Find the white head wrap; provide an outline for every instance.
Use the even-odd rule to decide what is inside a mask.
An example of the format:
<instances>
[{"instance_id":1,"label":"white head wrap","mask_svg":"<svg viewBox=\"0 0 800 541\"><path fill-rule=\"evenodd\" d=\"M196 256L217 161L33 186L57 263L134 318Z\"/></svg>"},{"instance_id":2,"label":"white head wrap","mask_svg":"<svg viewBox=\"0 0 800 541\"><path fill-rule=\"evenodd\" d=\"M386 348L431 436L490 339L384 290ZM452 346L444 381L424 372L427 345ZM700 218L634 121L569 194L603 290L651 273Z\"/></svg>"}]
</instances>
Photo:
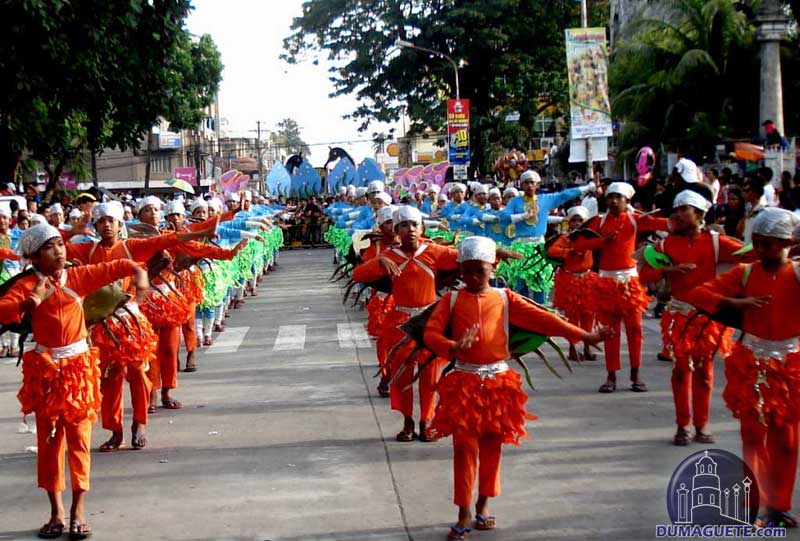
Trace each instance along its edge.
<instances>
[{"instance_id":1,"label":"white head wrap","mask_svg":"<svg viewBox=\"0 0 800 541\"><path fill-rule=\"evenodd\" d=\"M4 216L7 218L11 219L12 217L11 213L9 208L4 207L0 207L0 216Z\"/></svg>"},{"instance_id":2,"label":"white head wrap","mask_svg":"<svg viewBox=\"0 0 800 541\"><path fill-rule=\"evenodd\" d=\"M688 205L704 212L707 212L713 204L697 192L690 190L684 190L677 194L673 202L673 209L681 206Z\"/></svg>"},{"instance_id":3,"label":"white head wrap","mask_svg":"<svg viewBox=\"0 0 800 541\"><path fill-rule=\"evenodd\" d=\"M80 209L76 208L75 208L70 211L69 216L70 219L75 219L80 218L84 215L83 214Z\"/></svg>"},{"instance_id":4,"label":"white head wrap","mask_svg":"<svg viewBox=\"0 0 800 541\"><path fill-rule=\"evenodd\" d=\"M577 215L581 217L585 222L589 218L590 212L586 207L579 205L571 207L567 210L567 219L571 219L573 216Z\"/></svg>"},{"instance_id":5,"label":"white head wrap","mask_svg":"<svg viewBox=\"0 0 800 541\"><path fill-rule=\"evenodd\" d=\"M460 262L475 260L486 262L492 264L496 263L496 245L494 241L488 237L476 236L465 238L460 244L458 250L457 261Z\"/></svg>"},{"instance_id":6,"label":"white head wrap","mask_svg":"<svg viewBox=\"0 0 800 541\"><path fill-rule=\"evenodd\" d=\"M380 208L377 212L377 216L376 221L379 226L384 224L384 223L393 219L393 213L397 210L398 206L388 205L390 206Z\"/></svg>"},{"instance_id":7,"label":"white head wrap","mask_svg":"<svg viewBox=\"0 0 800 541\"><path fill-rule=\"evenodd\" d=\"M483 184L477 183L476 184L473 189L473 194L479 195L480 194L488 194L489 190L488 186Z\"/></svg>"},{"instance_id":8,"label":"white head wrap","mask_svg":"<svg viewBox=\"0 0 800 541\"><path fill-rule=\"evenodd\" d=\"M514 197L520 196L519 195L519 191L517 188L513 187L507 187L503 192L503 197L510 195Z\"/></svg>"},{"instance_id":9,"label":"white head wrap","mask_svg":"<svg viewBox=\"0 0 800 541\"><path fill-rule=\"evenodd\" d=\"M383 192L385 189L385 185L382 181L378 180L372 180L368 185L368 193Z\"/></svg>"},{"instance_id":10,"label":"white head wrap","mask_svg":"<svg viewBox=\"0 0 800 541\"><path fill-rule=\"evenodd\" d=\"M358 187L355 191L355 197L362 197L367 195L367 188L365 187Z\"/></svg>"},{"instance_id":11,"label":"white head wrap","mask_svg":"<svg viewBox=\"0 0 800 541\"><path fill-rule=\"evenodd\" d=\"M208 201L208 204L209 208L213 208L215 211L220 212L223 210L223 203L217 198L213 198Z\"/></svg>"},{"instance_id":12,"label":"white head wrap","mask_svg":"<svg viewBox=\"0 0 800 541\"><path fill-rule=\"evenodd\" d=\"M612 182L608 187L605 192L606 196L616 194L623 196L630 201L635 193L635 189L632 185L625 182Z\"/></svg>"},{"instance_id":13,"label":"white head wrap","mask_svg":"<svg viewBox=\"0 0 800 541\"><path fill-rule=\"evenodd\" d=\"M204 209L207 210L209 206L209 204L205 201L201 199L197 199L192 203L191 207L191 211L193 214L196 210L200 209Z\"/></svg>"},{"instance_id":14,"label":"white head wrap","mask_svg":"<svg viewBox=\"0 0 800 541\"><path fill-rule=\"evenodd\" d=\"M792 239L794 230L800 223L800 217L792 212L787 210L775 207L767 207L758 214L753 221L752 234L781 239Z\"/></svg>"},{"instance_id":15,"label":"white head wrap","mask_svg":"<svg viewBox=\"0 0 800 541\"><path fill-rule=\"evenodd\" d=\"M33 225L23 232L18 241L17 250L18 255L22 257L28 258L42 247L45 243L54 238L60 238L61 234L56 228L46 223L43 224Z\"/></svg>"},{"instance_id":16,"label":"white head wrap","mask_svg":"<svg viewBox=\"0 0 800 541\"><path fill-rule=\"evenodd\" d=\"M438 196L438 201L445 201L445 202L449 201L449 200L446 194L443 193Z\"/></svg>"},{"instance_id":17,"label":"white head wrap","mask_svg":"<svg viewBox=\"0 0 800 541\"><path fill-rule=\"evenodd\" d=\"M698 183L701 179L699 170L695 162L686 158L682 158L676 163L675 168L679 175L688 183Z\"/></svg>"},{"instance_id":18,"label":"white head wrap","mask_svg":"<svg viewBox=\"0 0 800 541\"><path fill-rule=\"evenodd\" d=\"M541 178L539 174L535 171L529 170L525 170L520 177L520 182L523 183L527 181L531 181L537 184L541 183Z\"/></svg>"},{"instance_id":19,"label":"white head wrap","mask_svg":"<svg viewBox=\"0 0 800 541\"><path fill-rule=\"evenodd\" d=\"M165 217L173 214L180 214L185 215L185 208L182 201L173 200L168 202L165 208Z\"/></svg>"},{"instance_id":20,"label":"white head wrap","mask_svg":"<svg viewBox=\"0 0 800 541\"><path fill-rule=\"evenodd\" d=\"M48 215L56 214L64 214L64 210L61 204L59 203L53 203L47 210Z\"/></svg>"},{"instance_id":21,"label":"white head wrap","mask_svg":"<svg viewBox=\"0 0 800 541\"><path fill-rule=\"evenodd\" d=\"M448 194L449 193L451 194L456 191L461 191L462 193L466 193L466 187L464 184L460 183L453 183L449 188Z\"/></svg>"},{"instance_id":22,"label":"white head wrap","mask_svg":"<svg viewBox=\"0 0 800 541\"><path fill-rule=\"evenodd\" d=\"M353 184L347 186L346 196L355 196L356 194L356 188Z\"/></svg>"},{"instance_id":23,"label":"white head wrap","mask_svg":"<svg viewBox=\"0 0 800 541\"><path fill-rule=\"evenodd\" d=\"M142 211L145 207L150 205L155 206L159 211L162 207L162 201L158 197L154 196L147 196L137 202L136 210L137 214Z\"/></svg>"},{"instance_id":24,"label":"white head wrap","mask_svg":"<svg viewBox=\"0 0 800 541\"><path fill-rule=\"evenodd\" d=\"M384 202L385 204L390 205L392 202L392 198L388 193L384 192L380 192L374 197Z\"/></svg>"},{"instance_id":25,"label":"white head wrap","mask_svg":"<svg viewBox=\"0 0 800 541\"><path fill-rule=\"evenodd\" d=\"M428 188L427 193L432 194L430 193L434 193L438 194L441 190L440 186L436 184L431 184Z\"/></svg>"},{"instance_id":26,"label":"white head wrap","mask_svg":"<svg viewBox=\"0 0 800 541\"><path fill-rule=\"evenodd\" d=\"M113 218L120 222L124 221L124 209L122 204L116 201L111 201L96 205L92 210L92 217L95 222L102 218L108 216Z\"/></svg>"},{"instance_id":27,"label":"white head wrap","mask_svg":"<svg viewBox=\"0 0 800 541\"><path fill-rule=\"evenodd\" d=\"M488 196L491 197L494 195L499 196L497 197L502 197L502 195L499 188L495 187L492 187L488 192Z\"/></svg>"},{"instance_id":28,"label":"white head wrap","mask_svg":"<svg viewBox=\"0 0 800 541\"><path fill-rule=\"evenodd\" d=\"M248 201L252 201L253 197L253 193L250 191L245 191L244 194L244 200Z\"/></svg>"},{"instance_id":29,"label":"white head wrap","mask_svg":"<svg viewBox=\"0 0 800 541\"><path fill-rule=\"evenodd\" d=\"M393 214L393 222L395 227L404 221L414 222L418 225L422 223L422 216L420 211L413 207L405 205L397 207L397 208Z\"/></svg>"},{"instance_id":30,"label":"white head wrap","mask_svg":"<svg viewBox=\"0 0 800 541\"><path fill-rule=\"evenodd\" d=\"M29 222L31 226L36 225L47 224L47 220L43 215L36 213L33 214L29 216Z\"/></svg>"},{"instance_id":31,"label":"white head wrap","mask_svg":"<svg viewBox=\"0 0 800 541\"><path fill-rule=\"evenodd\" d=\"M341 186L338 193L341 195L346 195L347 193L347 187L343 186Z\"/></svg>"},{"instance_id":32,"label":"white head wrap","mask_svg":"<svg viewBox=\"0 0 800 541\"><path fill-rule=\"evenodd\" d=\"M481 184L480 182L474 181L469 181L468 184L469 189L474 192Z\"/></svg>"}]
</instances>

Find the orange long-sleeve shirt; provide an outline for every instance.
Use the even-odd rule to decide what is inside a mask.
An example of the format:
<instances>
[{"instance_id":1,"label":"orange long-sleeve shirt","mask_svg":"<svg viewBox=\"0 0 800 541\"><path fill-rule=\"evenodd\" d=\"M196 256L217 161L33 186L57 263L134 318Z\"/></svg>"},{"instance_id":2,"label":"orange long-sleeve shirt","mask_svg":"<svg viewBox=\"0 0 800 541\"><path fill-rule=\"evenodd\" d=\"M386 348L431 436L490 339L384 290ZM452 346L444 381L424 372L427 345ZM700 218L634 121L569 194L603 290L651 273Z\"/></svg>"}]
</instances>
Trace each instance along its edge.
<instances>
[{"instance_id":1,"label":"orange long-sleeve shirt","mask_svg":"<svg viewBox=\"0 0 800 541\"><path fill-rule=\"evenodd\" d=\"M138 265L133 260L121 259L112 262L68 268L62 271L61 279L54 282L52 288L44 297L41 304L32 311L32 329L37 342L46 347L64 347L87 337L82 303L63 288L67 288L81 298L109 283L133 274ZM39 275L35 273L18 280L0 300L0 324L20 323L24 315L21 309L21 303L25 301L39 279Z\"/></svg>"},{"instance_id":2,"label":"orange long-sleeve shirt","mask_svg":"<svg viewBox=\"0 0 800 541\"><path fill-rule=\"evenodd\" d=\"M562 269L569 272L580 273L590 270L593 265L593 255L590 250L582 251L576 250L567 235L563 235L547 249L547 255L552 258L563 260L563 264Z\"/></svg>"},{"instance_id":3,"label":"orange long-sleeve shirt","mask_svg":"<svg viewBox=\"0 0 800 541\"><path fill-rule=\"evenodd\" d=\"M742 284L746 265L740 265L689 292L686 300L696 306L710 313L719 312L721 300L726 297L754 297L772 295L771 300L765 307L745 310L743 316L743 332L768 340L782 340L800 337L800 310L796 309L800 301L800 281L793 268L792 264L788 263L776 273L770 273L764 270L760 263L754 263L745 284Z\"/></svg>"},{"instance_id":4,"label":"orange long-sleeve shirt","mask_svg":"<svg viewBox=\"0 0 800 541\"><path fill-rule=\"evenodd\" d=\"M203 221L190 223L186 224L184 228L185 229L193 232L202 231L212 226L217 219L217 217L213 217L215 218L210 218ZM235 216L236 212L228 211L219 216L219 223L232 220Z\"/></svg>"},{"instance_id":5,"label":"orange long-sleeve shirt","mask_svg":"<svg viewBox=\"0 0 800 541\"><path fill-rule=\"evenodd\" d=\"M183 253L195 258L204 258L224 260L231 260L234 256L233 250L226 249L210 244L194 241L190 241L185 243L171 247L169 251L173 256L179 253Z\"/></svg>"},{"instance_id":6,"label":"orange long-sleeve shirt","mask_svg":"<svg viewBox=\"0 0 800 541\"><path fill-rule=\"evenodd\" d=\"M385 244L381 238L376 242L372 242L369 247L364 250L361 254L362 261L368 261L382 254L397 244L395 243L389 244Z\"/></svg>"},{"instance_id":7,"label":"orange long-sleeve shirt","mask_svg":"<svg viewBox=\"0 0 800 541\"><path fill-rule=\"evenodd\" d=\"M7 248L0 248L0 260L19 260L19 256L12 250Z\"/></svg>"},{"instance_id":8,"label":"orange long-sleeve shirt","mask_svg":"<svg viewBox=\"0 0 800 541\"><path fill-rule=\"evenodd\" d=\"M659 269L655 269L645 263L640 274L640 282L645 283L655 282L664 277L668 280L672 296L678 300L685 301L689 292L699 285L713 279L716 275L717 263L738 263L746 260L741 257L732 255L742 247L742 243L735 239L724 235L718 235L719 248L718 257L715 253L713 238L713 234L704 229L696 239L685 235L671 235L655 245L656 250L669 256L674 264L695 264L695 268L685 273L676 272L666 273Z\"/></svg>"},{"instance_id":9,"label":"orange long-sleeve shirt","mask_svg":"<svg viewBox=\"0 0 800 541\"><path fill-rule=\"evenodd\" d=\"M504 302L500 293L493 289L485 293L475 294L463 290L459 291L451 315L450 308L452 291L445 294L435 308L428 321L424 334L424 341L438 356L448 359L453 358L452 344L475 324L479 325L478 338L469 349L459 351L455 354L460 361L476 364L489 364L509 358L508 338L504 326ZM506 290L508 301L509 321L511 325L549 336L562 336L572 341L580 340L585 331L571 324L554 314L539 308L526 301L513 291ZM450 337L444 335L449 323Z\"/></svg>"},{"instance_id":10,"label":"orange long-sleeve shirt","mask_svg":"<svg viewBox=\"0 0 800 541\"><path fill-rule=\"evenodd\" d=\"M416 252L404 252L399 248L393 248L380 255L389 258L402 268L400 276L392 280L392 294L398 307L420 307L432 304L436 299L435 274L437 270L453 270L458 267L456 248L429 243L420 245ZM352 276L356 282L372 282L389 275L380 262L380 257L376 257L357 266L354 270Z\"/></svg>"},{"instance_id":11,"label":"orange long-sleeve shirt","mask_svg":"<svg viewBox=\"0 0 800 541\"><path fill-rule=\"evenodd\" d=\"M608 214L603 217L594 218L586 227L600 234L601 238L591 239L583 238L572 241L573 248L580 251L599 250L599 269L610 271L631 269L636 267L636 263L632 256L635 250L637 233L648 231L668 231L668 220L664 218L657 218L647 215L641 215L637 216L628 212L624 212L618 215ZM616 235L613 241L608 242L604 239L612 235Z\"/></svg>"}]
</instances>

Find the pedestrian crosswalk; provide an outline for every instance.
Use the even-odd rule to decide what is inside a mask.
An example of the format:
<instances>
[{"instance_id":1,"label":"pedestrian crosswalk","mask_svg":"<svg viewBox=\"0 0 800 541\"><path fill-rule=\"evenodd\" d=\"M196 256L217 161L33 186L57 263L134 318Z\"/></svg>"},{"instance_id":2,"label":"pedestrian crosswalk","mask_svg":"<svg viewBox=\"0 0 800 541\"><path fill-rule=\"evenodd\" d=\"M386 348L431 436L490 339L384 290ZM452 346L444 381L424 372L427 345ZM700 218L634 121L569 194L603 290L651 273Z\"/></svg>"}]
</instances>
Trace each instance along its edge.
<instances>
[{"instance_id":1,"label":"pedestrian crosswalk","mask_svg":"<svg viewBox=\"0 0 800 541\"><path fill-rule=\"evenodd\" d=\"M314 326L311 337L307 337L308 325L302 324L280 325L271 350L276 352L285 351L303 351L308 347L320 346L328 348L332 341L331 328L326 329ZM373 343L366 331L365 324L360 322L335 323L339 350L350 350L358 348L371 348ZM210 355L232 353L237 352L245 340L246 335L251 327L229 327L225 332L219 336L213 345L206 349L205 353ZM644 333L660 335L659 320L644 319ZM319 339L323 334L325 339Z\"/></svg>"}]
</instances>

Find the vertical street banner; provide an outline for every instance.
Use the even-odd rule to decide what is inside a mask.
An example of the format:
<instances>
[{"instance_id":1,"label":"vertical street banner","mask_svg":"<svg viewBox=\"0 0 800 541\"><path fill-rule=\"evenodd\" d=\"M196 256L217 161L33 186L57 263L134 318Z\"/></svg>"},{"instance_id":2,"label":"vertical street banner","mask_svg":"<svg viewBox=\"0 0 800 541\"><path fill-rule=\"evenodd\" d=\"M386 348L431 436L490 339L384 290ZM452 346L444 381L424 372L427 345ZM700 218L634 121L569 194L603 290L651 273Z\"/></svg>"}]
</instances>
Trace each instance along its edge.
<instances>
[{"instance_id":1,"label":"vertical street banner","mask_svg":"<svg viewBox=\"0 0 800 541\"><path fill-rule=\"evenodd\" d=\"M448 156L450 164L454 166L465 166L469 164L470 160L469 126L470 122L470 108L468 99L448 99L447 104L448 148Z\"/></svg>"},{"instance_id":2,"label":"vertical street banner","mask_svg":"<svg viewBox=\"0 0 800 541\"><path fill-rule=\"evenodd\" d=\"M566 50L570 97L571 139L583 139L612 136L612 127L607 75L608 71L608 55L606 41L606 32L604 28L577 28L565 30L566 40Z\"/></svg>"}]
</instances>

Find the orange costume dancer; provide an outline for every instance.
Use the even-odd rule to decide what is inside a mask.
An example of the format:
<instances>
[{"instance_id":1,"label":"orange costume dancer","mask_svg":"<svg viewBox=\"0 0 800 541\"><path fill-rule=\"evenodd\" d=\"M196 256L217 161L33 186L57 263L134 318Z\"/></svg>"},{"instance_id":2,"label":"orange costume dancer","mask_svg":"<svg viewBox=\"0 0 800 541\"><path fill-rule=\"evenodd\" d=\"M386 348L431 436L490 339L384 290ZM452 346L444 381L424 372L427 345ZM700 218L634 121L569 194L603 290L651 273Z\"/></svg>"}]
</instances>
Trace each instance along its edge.
<instances>
[{"instance_id":1,"label":"orange costume dancer","mask_svg":"<svg viewBox=\"0 0 800 541\"><path fill-rule=\"evenodd\" d=\"M103 398L101 413L103 428L112 431L111 438L99 447L102 452L112 451L124 447L123 432L124 407L123 402L124 380L129 384L133 413L132 444L135 449L143 448L147 443L145 429L152 385L147 375L150 363L154 362L157 344L157 338L147 318L140 312L138 304L130 302L116 312L116 318L108 318L105 323L93 326L91 330L92 344L100 350L101 387ZM144 263L161 251L192 239L212 234L208 231L179 235L174 233L143 239L132 239L120 240L120 232L123 222L123 208L117 201L96 205L92 211L95 229L102 239L98 242L67 244L68 259L84 264L94 264L122 259L128 259L140 263ZM131 280L124 280L121 285L122 291L131 292Z\"/></svg>"},{"instance_id":2,"label":"orange costume dancer","mask_svg":"<svg viewBox=\"0 0 800 541\"><path fill-rule=\"evenodd\" d=\"M593 264L593 256L591 251L578 251L573 248L569 234L563 234L547 249L547 255L551 258L563 261L556 274L553 301L553 307L563 313L569 322L591 332L594 325L594 308L591 303L592 294L598 277L592 270ZM566 213L571 233L580 227L589 217L589 210L582 206L573 206ZM586 343L581 358L578 354L574 344L570 343L569 360L595 360L596 358Z\"/></svg>"},{"instance_id":3,"label":"orange costume dancer","mask_svg":"<svg viewBox=\"0 0 800 541\"><path fill-rule=\"evenodd\" d=\"M398 234L401 245L357 266L353 272L353 279L358 282L372 282L387 276L392 279L392 295L396 304L384 322L386 343L393 347L406 336L396 327L408 320L410 316L419 314L436 301L435 273L439 270L454 270L457 266L456 260L457 252L455 248L420 242L423 230L421 213L413 207L401 206L393 214L394 229ZM391 408L404 414L404 429L395 437L399 441L412 441L417 438L413 416L414 398L412 388L404 390L412 381L414 374L413 366L424 361L424 354L419 354L413 359L407 359L416 345L410 342L394 353L393 361L390 370L395 375L406 360L411 366L391 383ZM419 379L420 425L420 441L433 441L429 429L435 406L435 386L444 361L436 358L421 374Z\"/></svg>"},{"instance_id":4,"label":"orange costume dancer","mask_svg":"<svg viewBox=\"0 0 800 541\"><path fill-rule=\"evenodd\" d=\"M470 511L476 474L479 482L475 527L479 529L494 529L495 517L489 514L488 498L500 495L500 470L501 448L503 444L519 445L520 438L526 437L525 420L537 418L526 411L527 394L523 391L519 374L510 369L506 361L511 358L508 346L510 325L550 336L562 336L572 341L600 342L601 334L592 334L532 304L510 290L489 288L489 282L496 259L496 245L490 238L476 236L465 239L459 247L459 259L465 289L445 294L434 310L426 326L424 337L426 345L443 358L455 361L455 368L442 379L437 388L441 398L432 424L436 436L453 436L455 493L454 502L459 508L458 522L450 529L449 539L464 539L469 535Z\"/></svg>"},{"instance_id":5,"label":"orange costume dancer","mask_svg":"<svg viewBox=\"0 0 800 541\"><path fill-rule=\"evenodd\" d=\"M180 326L174 338L173 331L168 330L168 337L165 343L169 342L169 347L164 349L164 355L161 360L172 355L173 350L177 360L181 330L184 338L184 342L187 353L185 372L196 372L195 356L198 343L195 322L196 305L202 301L204 283L199 268L194 265L192 267L180 270L181 279L177 284L180 292L187 306L189 316ZM230 260L241 251L247 241L243 240L239 245L232 250L223 249L214 245L195 242L183 244L169 249L173 259L179 254L183 254L197 260L202 258ZM186 226L186 209L181 201L170 201L165 207L165 215L167 222L173 230L178 231L190 230L197 231L216 221L212 219L194 223ZM233 218L233 213L225 213L219 221Z\"/></svg>"},{"instance_id":6,"label":"orange costume dancer","mask_svg":"<svg viewBox=\"0 0 800 541\"><path fill-rule=\"evenodd\" d=\"M631 390L638 392L647 391L647 386L639 378L643 337L642 316L648 305L647 293L638 280L636 264L632 257L635 250L637 232L667 230L667 220L644 215L637 215L627 210L627 206L634 193L634 187L624 182L614 182L609 185L606 191L608 213L589 222L587 227L602 237L595 239L581 238L573 241L573 248L580 251L599 250L599 276L592 299L597 319L601 324L610 326L612 333L604 345L605 361L608 374L606 382L598 389L602 394L616 391L616 373L620 368L621 323L624 323L627 338L631 369Z\"/></svg>"},{"instance_id":7,"label":"orange costume dancer","mask_svg":"<svg viewBox=\"0 0 800 541\"><path fill-rule=\"evenodd\" d=\"M700 443L714 443L714 438L707 430L713 386L713 357L716 351L726 356L730 351L732 331L703 315L699 315L688 302L688 294L694 287L715 278L718 263L740 262L742 258L732 255L743 246L739 241L702 228L703 217L712 204L696 191L684 190L674 198L673 232L655 246L656 251L669 257L671 264L659 269L644 264L640 280L644 283L651 283L666 278L673 296L661 317L663 349L673 361L671 382L676 411L677 430L673 440L676 445L687 446L690 438L689 427L692 421L695 428L694 440Z\"/></svg>"},{"instance_id":8,"label":"orange costume dancer","mask_svg":"<svg viewBox=\"0 0 800 541\"><path fill-rule=\"evenodd\" d=\"M392 337L392 333L386 333L386 319L393 310L394 306L394 299L392 295L381 291L373 290L372 295L366 305L368 316L367 332L371 335L377 337L376 344L376 351L378 363L382 370L382 377L378 387L379 394L384 397L389 396L389 369L384 365L391 345L389 341ZM398 208L395 206L387 206L378 210L376 220L381 236L377 241L373 241L370 245L361 255L362 261L369 261L383 254L396 246L396 237L392 222L393 213Z\"/></svg>"},{"instance_id":9,"label":"orange costume dancer","mask_svg":"<svg viewBox=\"0 0 800 541\"><path fill-rule=\"evenodd\" d=\"M800 421L800 313L796 308L800 303L800 263L789 260L787 254L792 242L792 233L800 221L792 212L776 208L766 208L753 220L752 237L754 249L759 259L757 263L741 265L690 292L688 300L697 307L715 314L727 309L741 310L743 339L734 345L732 353L725 359L726 385L723 396L727 406L740 422L744 461L750 466L756 477L760 494L760 525L797 527L797 519L789 514L797 471L798 445Z\"/></svg>"},{"instance_id":10,"label":"orange costume dancer","mask_svg":"<svg viewBox=\"0 0 800 541\"><path fill-rule=\"evenodd\" d=\"M64 530L64 510L61 494L65 488L64 454L66 445L73 496L70 523L70 536L74 539L82 539L91 534L83 505L85 492L90 489L90 446L92 425L97 419L96 411L100 406L100 374L97 348L88 346L82 301L83 297L106 284L136 274L136 288L141 292L147 288L147 273L130 260L121 260L95 265L66 268L67 252L59 230L43 223L26 230L19 240L19 252L33 264L33 270L20 275L0 299L0 322L7 324L20 323L28 317L38 346L23 355L23 383L18 395L23 413L36 413L38 449L37 459L38 485L48 492L51 506L51 519L39 532L40 537L55 538Z\"/></svg>"}]
</instances>

